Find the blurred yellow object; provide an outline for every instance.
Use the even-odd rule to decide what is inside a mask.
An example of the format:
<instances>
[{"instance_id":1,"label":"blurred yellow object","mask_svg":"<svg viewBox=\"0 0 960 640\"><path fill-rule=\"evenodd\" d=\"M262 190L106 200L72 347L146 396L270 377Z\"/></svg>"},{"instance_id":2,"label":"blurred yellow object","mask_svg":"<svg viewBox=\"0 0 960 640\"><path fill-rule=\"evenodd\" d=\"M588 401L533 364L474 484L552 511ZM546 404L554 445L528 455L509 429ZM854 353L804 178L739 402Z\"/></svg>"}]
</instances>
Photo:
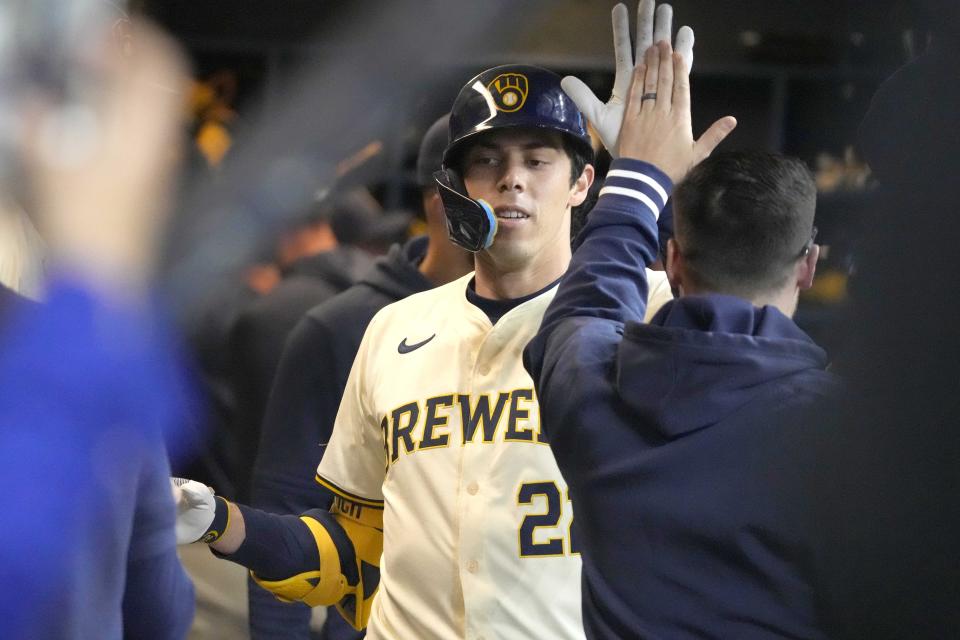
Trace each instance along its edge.
<instances>
[{"instance_id":1,"label":"blurred yellow object","mask_svg":"<svg viewBox=\"0 0 960 640\"><path fill-rule=\"evenodd\" d=\"M196 145L211 167L219 166L232 144L232 137L224 125L215 121L207 121L201 125L196 135Z\"/></svg>"},{"instance_id":2,"label":"blurred yellow object","mask_svg":"<svg viewBox=\"0 0 960 640\"><path fill-rule=\"evenodd\" d=\"M195 80L192 84L187 105L192 118L197 123L195 142L197 148L210 167L218 167L232 146L232 138L228 126L238 117L231 105L235 97L237 80L234 72L227 70L221 70L202 81Z\"/></svg>"},{"instance_id":3,"label":"blurred yellow object","mask_svg":"<svg viewBox=\"0 0 960 640\"><path fill-rule=\"evenodd\" d=\"M822 272L818 272L811 288L801 292L801 298L807 301L826 303L837 303L846 300L848 276L843 272L831 269L827 269Z\"/></svg>"},{"instance_id":4,"label":"blurred yellow object","mask_svg":"<svg viewBox=\"0 0 960 640\"><path fill-rule=\"evenodd\" d=\"M411 221L410 228L408 234L410 237L414 237L422 235L426 235L428 231L428 227L427 223L423 219L416 218Z\"/></svg>"},{"instance_id":5,"label":"blurred yellow object","mask_svg":"<svg viewBox=\"0 0 960 640\"><path fill-rule=\"evenodd\" d=\"M855 191L864 189L868 185L871 175L870 167L858 157L853 147L849 146L845 150L843 158L839 158L825 152L818 155L815 162L816 167L815 175L818 191L826 193L837 191Z\"/></svg>"},{"instance_id":6,"label":"blurred yellow object","mask_svg":"<svg viewBox=\"0 0 960 640\"><path fill-rule=\"evenodd\" d=\"M201 117L214 103L216 99L216 94L213 87L203 82L193 81L189 96L189 103L188 107L193 117Z\"/></svg>"}]
</instances>

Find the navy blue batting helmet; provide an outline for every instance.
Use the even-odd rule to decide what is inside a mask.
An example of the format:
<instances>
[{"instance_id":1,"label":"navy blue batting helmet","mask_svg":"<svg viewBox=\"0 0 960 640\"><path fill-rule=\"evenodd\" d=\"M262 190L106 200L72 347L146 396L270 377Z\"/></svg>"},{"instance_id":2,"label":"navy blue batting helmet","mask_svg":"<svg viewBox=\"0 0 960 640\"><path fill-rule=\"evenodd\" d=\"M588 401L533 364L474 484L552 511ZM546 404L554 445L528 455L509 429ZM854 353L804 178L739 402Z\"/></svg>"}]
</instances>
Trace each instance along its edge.
<instances>
[{"instance_id":1,"label":"navy blue batting helmet","mask_svg":"<svg viewBox=\"0 0 960 640\"><path fill-rule=\"evenodd\" d=\"M497 232L497 222L492 208L484 201L470 198L455 165L461 151L476 136L487 131L509 128L528 128L545 129L560 132L588 161L593 159L593 150L585 119L571 99L562 90L559 76L545 69L529 65L504 65L487 70L474 77L460 91L451 110L449 125L450 141L443 155L443 168L433 175L443 204L450 238L453 242L471 251L479 251L490 247Z\"/></svg>"},{"instance_id":2,"label":"navy blue batting helmet","mask_svg":"<svg viewBox=\"0 0 960 640\"><path fill-rule=\"evenodd\" d=\"M444 165L450 166L465 143L478 134L491 130L514 127L537 128L557 131L567 136L588 159L593 159L593 150L585 119L574 103L561 88L559 75L537 66L515 64L495 67L482 72L466 83L457 96L450 114L450 142L444 155Z\"/></svg>"}]
</instances>

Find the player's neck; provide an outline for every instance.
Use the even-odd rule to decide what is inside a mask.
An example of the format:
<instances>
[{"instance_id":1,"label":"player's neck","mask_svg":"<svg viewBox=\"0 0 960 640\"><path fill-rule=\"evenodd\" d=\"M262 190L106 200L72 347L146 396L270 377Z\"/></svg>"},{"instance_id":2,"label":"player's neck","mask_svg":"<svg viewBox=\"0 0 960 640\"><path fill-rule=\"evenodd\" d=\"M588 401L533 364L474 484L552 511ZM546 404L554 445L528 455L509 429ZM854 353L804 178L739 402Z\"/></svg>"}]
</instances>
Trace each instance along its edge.
<instances>
[{"instance_id":1,"label":"player's neck","mask_svg":"<svg viewBox=\"0 0 960 640\"><path fill-rule=\"evenodd\" d=\"M541 290L561 277L567 269L571 258L570 246L566 245L549 252L544 251L521 265L507 265L499 264L486 253L477 253L475 259L475 290L478 295L486 299L502 300L520 298Z\"/></svg>"},{"instance_id":2,"label":"player's neck","mask_svg":"<svg viewBox=\"0 0 960 640\"><path fill-rule=\"evenodd\" d=\"M798 300L799 290L795 288L784 287L779 290L771 293L755 296L751 302L756 306L760 307L767 306L774 306L786 316L792 318L796 311Z\"/></svg>"},{"instance_id":3,"label":"player's neck","mask_svg":"<svg viewBox=\"0 0 960 640\"><path fill-rule=\"evenodd\" d=\"M773 306L785 315L792 318L797 308L799 289L786 287L768 292L758 293L747 295L740 293L721 291L693 286L683 286L680 291L681 296L718 294L738 297L748 301L754 306L760 308L767 306Z\"/></svg>"}]
</instances>

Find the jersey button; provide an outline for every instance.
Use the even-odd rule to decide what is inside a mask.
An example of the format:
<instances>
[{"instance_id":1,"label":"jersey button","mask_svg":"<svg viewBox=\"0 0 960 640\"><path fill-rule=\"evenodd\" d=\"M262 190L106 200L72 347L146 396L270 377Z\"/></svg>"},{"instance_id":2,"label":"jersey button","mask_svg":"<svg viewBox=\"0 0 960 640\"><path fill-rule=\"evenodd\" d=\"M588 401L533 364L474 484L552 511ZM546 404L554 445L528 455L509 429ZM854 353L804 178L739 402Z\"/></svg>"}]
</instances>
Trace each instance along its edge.
<instances>
[{"instance_id":1,"label":"jersey button","mask_svg":"<svg viewBox=\"0 0 960 640\"><path fill-rule=\"evenodd\" d=\"M479 487L478 485L475 481L470 483L467 487L467 492L471 495L475 495L479 492Z\"/></svg>"},{"instance_id":2,"label":"jersey button","mask_svg":"<svg viewBox=\"0 0 960 640\"><path fill-rule=\"evenodd\" d=\"M479 372L481 375L485 376L489 375L491 370L490 366L485 364L480 367Z\"/></svg>"},{"instance_id":3,"label":"jersey button","mask_svg":"<svg viewBox=\"0 0 960 640\"><path fill-rule=\"evenodd\" d=\"M470 560L466 566L468 572L473 573L477 573L479 568L479 564L477 560Z\"/></svg>"}]
</instances>

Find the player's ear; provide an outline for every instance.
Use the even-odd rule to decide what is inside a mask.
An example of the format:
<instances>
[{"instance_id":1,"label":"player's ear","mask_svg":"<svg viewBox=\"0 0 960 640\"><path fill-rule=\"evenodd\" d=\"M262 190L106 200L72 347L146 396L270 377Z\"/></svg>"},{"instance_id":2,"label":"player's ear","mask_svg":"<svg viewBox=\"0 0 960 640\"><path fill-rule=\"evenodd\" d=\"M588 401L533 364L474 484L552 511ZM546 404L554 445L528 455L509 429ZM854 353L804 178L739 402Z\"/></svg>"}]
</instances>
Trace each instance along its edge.
<instances>
[{"instance_id":1,"label":"player's ear","mask_svg":"<svg viewBox=\"0 0 960 640\"><path fill-rule=\"evenodd\" d=\"M677 244L673 238L669 238L667 243L665 269L671 288L675 297L678 296L682 286L683 276L682 255Z\"/></svg>"},{"instance_id":2,"label":"player's ear","mask_svg":"<svg viewBox=\"0 0 960 640\"><path fill-rule=\"evenodd\" d=\"M442 223L444 219L444 211L439 193L436 188L424 189L422 203L426 219L428 223Z\"/></svg>"},{"instance_id":3,"label":"player's ear","mask_svg":"<svg viewBox=\"0 0 960 640\"><path fill-rule=\"evenodd\" d=\"M797 269L797 285L799 289L804 290L811 288L815 274L817 262L820 254L820 246L816 244L812 244L808 253L798 262Z\"/></svg>"},{"instance_id":4,"label":"player's ear","mask_svg":"<svg viewBox=\"0 0 960 640\"><path fill-rule=\"evenodd\" d=\"M581 205L586 199L594 179L595 173L594 167L590 164L586 164L580 175L571 187L571 195L567 205L573 207Z\"/></svg>"}]
</instances>

